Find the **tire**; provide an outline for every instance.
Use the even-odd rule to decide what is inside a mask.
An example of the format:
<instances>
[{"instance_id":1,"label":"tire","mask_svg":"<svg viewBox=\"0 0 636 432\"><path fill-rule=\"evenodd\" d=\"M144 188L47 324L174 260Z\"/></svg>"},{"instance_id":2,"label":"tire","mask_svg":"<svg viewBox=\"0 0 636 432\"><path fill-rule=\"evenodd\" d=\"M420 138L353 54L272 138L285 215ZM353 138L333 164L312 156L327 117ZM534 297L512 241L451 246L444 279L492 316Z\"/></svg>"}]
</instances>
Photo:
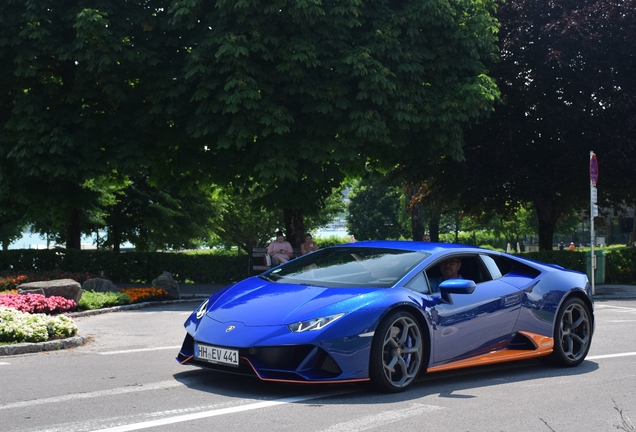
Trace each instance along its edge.
<instances>
[{"instance_id":1,"label":"tire","mask_svg":"<svg viewBox=\"0 0 636 432\"><path fill-rule=\"evenodd\" d=\"M371 348L369 368L369 374L372 385L381 391L394 393L406 390L414 381L420 372L423 360L424 347L422 333L419 323L410 313L403 311L397 311L390 314L382 320L376 329Z\"/></svg>"},{"instance_id":2,"label":"tire","mask_svg":"<svg viewBox=\"0 0 636 432\"><path fill-rule=\"evenodd\" d=\"M569 367L577 366L584 360L587 355L591 345L593 327L592 316L589 307L581 300L577 298L569 298L562 306L559 311L555 322L554 337L554 348L549 360L553 363L560 366Z\"/></svg>"}]
</instances>

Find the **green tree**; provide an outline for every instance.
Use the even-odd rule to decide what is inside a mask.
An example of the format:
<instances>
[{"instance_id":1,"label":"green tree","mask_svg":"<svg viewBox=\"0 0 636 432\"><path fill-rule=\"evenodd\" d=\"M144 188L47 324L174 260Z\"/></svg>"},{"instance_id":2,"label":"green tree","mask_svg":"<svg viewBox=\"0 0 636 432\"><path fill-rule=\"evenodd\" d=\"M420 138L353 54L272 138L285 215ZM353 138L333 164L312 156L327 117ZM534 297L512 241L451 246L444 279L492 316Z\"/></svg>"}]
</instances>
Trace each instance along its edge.
<instances>
[{"instance_id":1,"label":"green tree","mask_svg":"<svg viewBox=\"0 0 636 432\"><path fill-rule=\"evenodd\" d=\"M461 129L490 111L498 90L483 66L493 56L496 25L490 14L494 1L407 1L401 2L348 0L335 3L316 2L200 0L126 2L106 0L88 8L82 3L61 3L50 0L4 0L0 5L0 80L4 83L0 95L0 166L16 166L20 173L19 192L27 202L63 214L67 247L79 248L84 208L97 206L101 198L89 181L114 172L123 177L146 171L153 183L161 187L163 182L180 190L214 184L235 186L237 191L261 187L259 194L269 210L282 209L291 243L299 243L305 230L303 216L315 214L333 189L340 186L346 174L361 172L365 165L388 165L435 149L457 155L462 143Z\"/></svg>"},{"instance_id":2,"label":"green tree","mask_svg":"<svg viewBox=\"0 0 636 432\"><path fill-rule=\"evenodd\" d=\"M241 195L233 194L231 189L224 189L220 188L215 198L220 205L219 216L212 220L211 231L216 240L209 240L213 244L221 244L225 246L237 246L246 253L250 253L252 247L266 247L275 235L276 230L282 226L283 220L282 211L273 211L255 203L258 199L254 192Z\"/></svg>"},{"instance_id":3,"label":"green tree","mask_svg":"<svg viewBox=\"0 0 636 432\"><path fill-rule=\"evenodd\" d=\"M462 143L461 128L490 111L497 95L495 83L487 76L484 64L493 58L496 26L490 15L493 1L405 1L401 2L348 0L343 2L233 1L184 0L174 3L170 11L188 52L184 75L192 105L183 125L191 137L204 141L208 151L201 154L202 170L219 183L247 187L257 184L263 186L263 200L269 208L284 210L288 236L293 244L300 243L304 229L303 214L313 213L348 174L360 173L367 162L376 165L390 165L402 159L416 157L433 149L459 155ZM181 149L188 158L188 148Z\"/></svg>"},{"instance_id":4,"label":"green tree","mask_svg":"<svg viewBox=\"0 0 636 432\"><path fill-rule=\"evenodd\" d=\"M350 201L348 207L348 213L346 217L348 231L359 240L380 239L399 239L402 233L402 228L400 224L400 213L401 205L400 198L401 192L397 187L389 186L387 182L371 178L361 180L358 184L353 186L349 195Z\"/></svg>"},{"instance_id":5,"label":"green tree","mask_svg":"<svg viewBox=\"0 0 636 432\"><path fill-rule=\"evenodd\" d=\"M0 80L3 84L0 93L0 167L12 167L20 174L11 193L19 195L32 209L36 207L62 215L67 248L80 248L83 209L98 204L99 195L86 186L86 182L114 170L139 169L147 160L143 156L147 147L171 136L168 122L151 115L154 101L163 100L170 91L178 91L173 81L159 75L168 63L181 55L176 47L179 38L164 31L151 31L162 24L162 10L168 7L170 2L158 0L143 2L100 1L97 8L84 7L83 2L57 2L50 0L4 0L0 6Z\"/></svg>"},{"instance_id":6,"label":"green tree","mask_svg":"<svg viewBox=\"0 0 636 432\"><path fill-rule=\"evenodd\" d=\"M127 179L125 188L118 189L113 192L114 196L103 209L105 216L103 222L107 230L107 235L101 246L111 247L118 252L120 244L127 241L135 245L137 250L148 251L171 249L180 250L200 247L207 237L213 221L220 215L219 204L212 193L207 190L196 190L180 191L175 188L155 187L143 173Z\"/></svg>"},{"instance_id":7,"label":"green tree","mask_svg":"<svg viewBox=\"0 0 636 432\"><path fill-rule=\"evenodd\" d=\"M493 73L501 85L503 102L488 122L470 132L466 152L467 164L450 168L446 179L461 180L464 207L478 212L491 211L503 213L528 202L535 209L538 223L539 245L542 250L551 250L555 230L559 222L570 217L573 211L589 208L589 151L594 150L600 159L599 202L601 206L634 204L636 193L636 133L636 87L633 79L636 69L636 1L630 0L617 2L602 0L572 0L560 1L512 0L501 4L497 15L501 23L501 62Z\"/></svg>"},{"instance_id":8,"label":"green tree","mask_svg":"<svg viewBox=\"0 0 636 432\"><path fill-rule=\"evenodd\" d=\"M26 225L24 221L24 211L20 211L15 207L8 203L0 203L0 242L2 245L2 250L6 251L11 243L20 238Z\"/></svg>"}]
</instances>

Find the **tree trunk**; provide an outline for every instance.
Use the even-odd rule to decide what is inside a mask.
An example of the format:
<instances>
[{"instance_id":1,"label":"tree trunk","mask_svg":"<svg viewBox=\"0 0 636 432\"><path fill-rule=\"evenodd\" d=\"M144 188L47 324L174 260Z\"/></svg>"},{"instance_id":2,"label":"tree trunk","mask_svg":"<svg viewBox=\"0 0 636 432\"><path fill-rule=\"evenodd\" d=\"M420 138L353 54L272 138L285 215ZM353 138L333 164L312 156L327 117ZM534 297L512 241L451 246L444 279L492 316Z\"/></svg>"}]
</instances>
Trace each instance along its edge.
<instances>
[{"instance_id":1,"label":"tree trunk","mask_svg":"<svg viewBox=\"0 0 636 432\"><path fill-rule=\"evenodd\" d=\"M299 209L284 209L284 218L286 230L286 237L293 248L299 248L304 239L303 211Z\"/></svg>"},{"instance_id":2,"label":"tree trunk","mask_svg":"<svg viewBox=\"0 0 636 432\"><path fill-rule=\"evenodd\" d=\"M431 239L432 242L438 242L440 241L439 237L440 219L440 215L436 214L432 214L429 223L429 232Z\"/></svg>"},{"instance_id":3,"label":"tree trunk","mask_svg":"<svg viewBox=\"0 0 636 432\"><path fill-rule=\"evenodd\" d=\"M113 251L115 253L120 253L121 233L116 226L110 226L108 230L108 235L109 239L112 239Z\"/></svg>"},{"instance_id":4,"label":"tree trunk","mask_svg":"<svg viewBox=\"0 0 636 432\"><path fill-rule=\"evenodd\" d=\"M555 224L552 222L539 219L538 223L539 245L539 250L552 250L552 246Z\"/></svg>"},{"instance_id":5,"label":"tree trunk","mask_svg":"<svg viewBox=\"0 0 636 432\"><path fill-rule=\"evenodd\" d=\"M80 215L80 211L77 207L73 207L67 214L66 219L66 249L81 249L81 238Z\"/></svg>"},{"instance_id":6,"label":"tree trunk","mask_svg":"<svg viewBox=\"0 0 636 432\"><path fill-rule=\"evenodd\" d=\"M461 226L461 221L459 213L457 213L455 219L455 228L454 235L455 233L455 238L454 242L457 243L459 242L459 234Z\"/></svg>"},{"instance_id":7,"label":"tree trunk","mask_svg":"<svg viewBox=\"0 0 636 432\"><path fill-rule=\"evenodd\" d=\"M627 246L636 246L636 208L635 206L633 222L633 226L632 230Z\"/></svg>"},{"instance_id":8,"label":"tree trunk","mask_svg":"<svg viewBox=\"0 0 636 432\"><path fill-rule=\"evenodd\" d=\"M534 203L538 220L539 249L540 251L547 250L552 250L553 237L556 224L557 218L551 208L541 207L535 203Z\"/></svg>"},{"instance_id":9,"label":"tree trunk","mask_svg":"<svg viewBox=\"0 0 636 432\"><path fill-rule=\"evenodd\" d=\"M411 212L411 219L412 239L415 241L422 241L424 233L424 224L423 209L421 203L413 201L411 195L411 204L410 208Z\"/></svg>"}]
</instances>

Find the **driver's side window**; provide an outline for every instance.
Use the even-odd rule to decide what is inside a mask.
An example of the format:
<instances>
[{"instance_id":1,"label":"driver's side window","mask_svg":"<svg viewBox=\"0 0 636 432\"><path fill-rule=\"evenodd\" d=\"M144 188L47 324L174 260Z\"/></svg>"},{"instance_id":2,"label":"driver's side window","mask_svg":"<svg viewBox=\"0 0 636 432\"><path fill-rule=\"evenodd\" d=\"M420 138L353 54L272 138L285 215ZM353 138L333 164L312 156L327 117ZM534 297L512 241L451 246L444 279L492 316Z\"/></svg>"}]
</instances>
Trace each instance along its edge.
<instances>
[{"instance_id":1,"label":"driver's side window","mask_svg":"<svg viewBox=\"0 0 636 432\"><path fill-rule=\"evenodd\" d=\"M442 260L437 262L426 270L426 274L431 286L431 292L435 292L438 291L437 287L442 280L449 277L448 273L445 278L442 274L441 264L447 261L452 261L459 262L457 273L457 277L473 281L478 284L486 280L483 275L482 267L478 257L475 255L464 255L462 256L449 256Z\"/></svg>"}]
</instances>

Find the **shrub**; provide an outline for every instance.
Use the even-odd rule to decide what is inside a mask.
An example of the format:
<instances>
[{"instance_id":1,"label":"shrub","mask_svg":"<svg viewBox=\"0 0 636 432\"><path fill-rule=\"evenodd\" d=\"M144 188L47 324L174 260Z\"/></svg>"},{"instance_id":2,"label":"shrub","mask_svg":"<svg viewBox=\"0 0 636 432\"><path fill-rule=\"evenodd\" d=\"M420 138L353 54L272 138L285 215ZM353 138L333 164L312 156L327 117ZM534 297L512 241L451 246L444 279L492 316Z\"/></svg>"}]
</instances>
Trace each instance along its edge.
<instances>
[{"instance_id":1,"label":"shrub","mask_svg":"<svg viewBox=\"0 0 636 432\"><path fill-rule=\"evenodd\" d=\"M333 235L328 237L324 238L315 239L320 248L324 248L337 245L349 243L349 236L342 237Z\"/></svg>"},{"instance_id":2,"label":"shrub","mask_svg":"<svg viewBox=\"0 0 636 432\"><path fill-rule=\"evenodd\" d=\"M78 309L83 310L92 310L121 305L130 304L131 300L129 296L123 293L117 292L103 292L83 291L82 296L78 304Z\"/></svg>"},{"instance_id":3,"label":"shrub","mask_svg":"<svg viewBox=\"0 0 636 432\"><path fill-rule=\"evenodd\" d=\"M636 248L632 247L613 250L612 252L606 254L606 281L610 283L621 284L632 284L636 283Z\"/></svg>"},{"instance_id":4,"label":"shrub","mask_svg":"<svg viewBox=\"0 0 636 432\"><path fill-rule=\"evenodd\" d=\"M29 282L38 280L57 279L64 277L73 279L81 283L88 279L99 275L120 283L149 283L164 271L169 271L178 282L190 281L194 283L226 283L241 280L247 276L248 255L237 255L224 251L205 251L194 253L160 252L134 252L116 253L100 250L39 250L19 249L15 250L0 251L0 268L13 268L11 274L4 272L1 276L27 275Z\"/></svg>"},{"instance_id":5,"label":"shrub","mask_svg":"<svg viewBox=\"0 0 636 432\"><path fill-rule=\"evenodd\" d=\"M19 311L15 309L0 306L0 342L42 342L54 338L60 338L69 337L75 335L78 329L73 320L63 315L57 316L50 316L43 314L32 314Z\"/></svg>"}]
</instances>

